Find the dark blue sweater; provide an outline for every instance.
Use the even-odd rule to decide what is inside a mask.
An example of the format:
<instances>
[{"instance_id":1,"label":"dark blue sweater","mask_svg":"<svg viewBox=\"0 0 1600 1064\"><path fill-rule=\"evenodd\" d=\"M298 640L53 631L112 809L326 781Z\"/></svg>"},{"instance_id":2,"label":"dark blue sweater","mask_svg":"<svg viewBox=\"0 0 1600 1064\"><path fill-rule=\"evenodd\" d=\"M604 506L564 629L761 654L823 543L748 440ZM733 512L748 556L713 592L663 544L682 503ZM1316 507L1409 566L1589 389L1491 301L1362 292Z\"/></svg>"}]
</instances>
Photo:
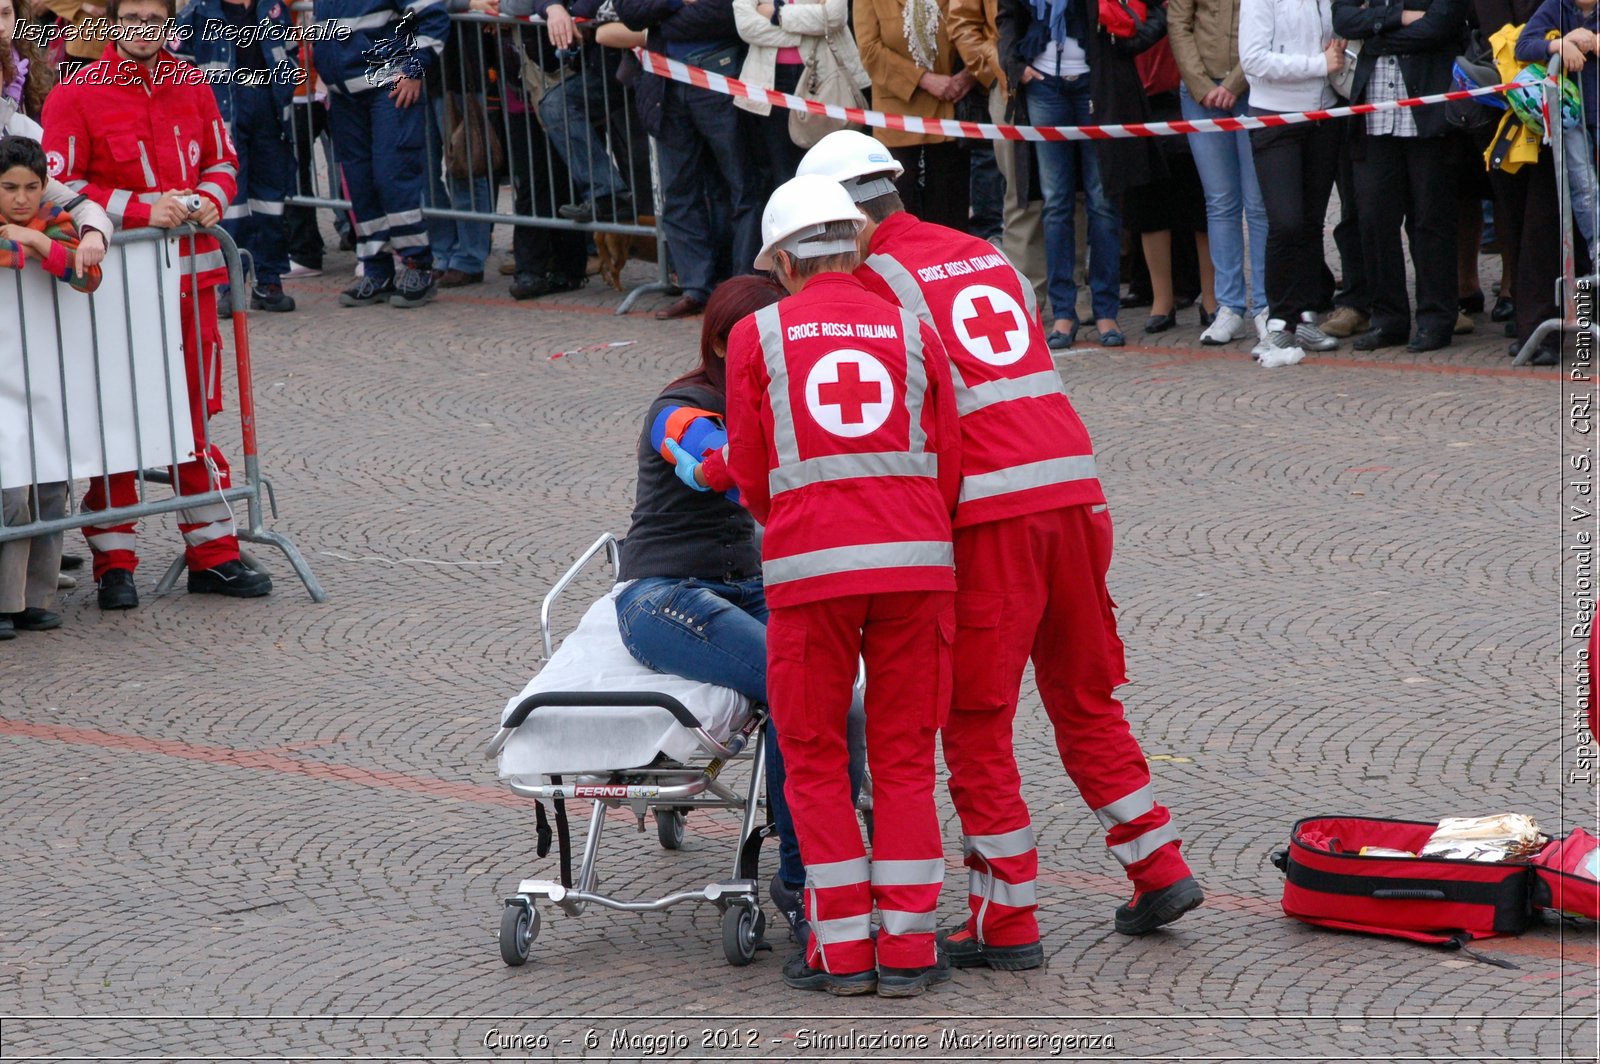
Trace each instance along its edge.
<instances>
[{"instance_id":1,"label":"dark blue sweater","mask_svg":"<svg viewBox=\"0 0 1600 1064\"><path fill-rule=\"evenodd\" d=\"M1550 56L1546 34L1552 30L1564 34L1580 27L1600 33L1600 6L1591 9L1585 16L1571 0L1544 0L1525 25L1515 48L1515 57L1524 62L1546 62ZM1583 99L1586 124L1591 128L1596 127L1597 105L1600 101L1600 57L1591 56L1577 76Z\"/></svg>"}]
</instances>

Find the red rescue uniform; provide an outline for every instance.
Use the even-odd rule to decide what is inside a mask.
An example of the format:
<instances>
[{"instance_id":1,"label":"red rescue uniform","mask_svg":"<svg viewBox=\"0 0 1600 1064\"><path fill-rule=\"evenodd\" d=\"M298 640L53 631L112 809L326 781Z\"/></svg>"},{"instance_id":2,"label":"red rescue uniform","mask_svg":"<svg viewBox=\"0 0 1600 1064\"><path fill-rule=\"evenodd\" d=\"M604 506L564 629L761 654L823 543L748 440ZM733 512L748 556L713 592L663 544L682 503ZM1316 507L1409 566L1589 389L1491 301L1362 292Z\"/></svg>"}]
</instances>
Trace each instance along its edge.
<instances>
[{"instance_id":1,"label":"red rescue uniform","mask_svg":"<svg viewBox=\"0 0 1600 1064\"><path fill-rule=\"evenodd\" d=\"M1012 746L1012 728L1024 670L1030 656L1064 767L1106 831L1106 843L1140 892L1160 889L1189 874L1169 812L1154 800L1148 766L1112 691L1125 680L1123 651L1105 581L1111 557L1112 531L1088 433L1066 395L1047 344L1032 285L986 241L898 212L878 225L858 276L868 288L912 311L937 330L950 360L962 435L963 478L955 524L958 623L953 707L942 734L950 789L961 819L969 878L970 931L982 942L1004 947L1037 942L1036 899L1037 852Z\"/></svg>"},{"instance_id":2,"label":"red rescue uniform","mask_svg":"<svg viewBox=\"0 0 1600 1064\"><path fill-rule=\"evenodd\" d=\"M165 191L191 189L212 201L221 216L233 199L237 185L237 157L211 91L199 69L162 51L153 71L120 57L111 43L98 61L49 93L43 114L44 142L51 175L104 207L117 227L134 228L149 225L151 207ZM217 322L215 285L228 283L226 260L215 239L203 236L180 240L182 342L190 400L195 459L178 465L174 473L182 494L197 494L229 486L229 468L220 450L206 442L205 421L221 408L221 345ZM220 502L179 511L189 568L208 569L239 556L231 510ZM108 569L136 569L135 524L85 527L97 581ZM138 493L133 472L93 480L83 502L87 511L134 504Z\"/></svg>"},{"instance_id":3,"label":"red rescue uniform","mask_svg":"<svg viewBox=\"0 0 1600 1064\"><path fill-rule=\"evenodd\" d=\"M959 430L947 359L936 334L911 314L870 294L850 275L829 272L809 279L802 291L745 319L730 333L727 352L728 468L746 506L764 524L763 573L768 605L768 692L786 761L788 797L807 871L808 963L842 975L881 967L916 968L935 964L935 911L945 869L935 801L935 738L949 699L955 587L951 525L959 478ZM867 749L874 786L876 829L872 860L867 859L850 798L845 724L858 660L866 662ZM874 901L883 920L875 951L869 928Z\"/></svg>"}]
</instances>

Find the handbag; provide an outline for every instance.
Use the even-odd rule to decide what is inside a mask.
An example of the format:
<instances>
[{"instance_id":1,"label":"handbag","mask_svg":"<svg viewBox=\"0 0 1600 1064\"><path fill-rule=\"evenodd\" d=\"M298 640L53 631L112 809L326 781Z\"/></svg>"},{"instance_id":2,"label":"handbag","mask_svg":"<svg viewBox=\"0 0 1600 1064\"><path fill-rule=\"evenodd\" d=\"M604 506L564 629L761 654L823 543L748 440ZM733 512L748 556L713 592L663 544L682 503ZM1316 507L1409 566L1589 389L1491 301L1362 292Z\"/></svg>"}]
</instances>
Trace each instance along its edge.
<instances>
[{"instance_id":1,"label":"handbag","mask_svg":"<svg viewBox=\"0 0 1600 1064\"><path fill-rule=\"evenodd\" d=\"M1362 41L1358 39L1347 40L1345 47L1345 62L1339 71L1328 75L1328 84L1340 98L1350 101L1352 95L1358 59L1361 51Z\"/></svg>"},{"instance_id":2,"label":"handbag","mask_svg":"<svg viewBox=\"0 0 1600 1064\"><path fill-rule=\"evenodd\" d=\"M1106 27L1113 46L1119 54L1136 57L1142 55L1166 38L1168 25L1166 9L1164 3L1154 3L1147 6L1140 4L1143 9L1139 20L1128 34L1122 36ZM1116 3L1138 2L1138 0L1107 0Z\"/></svg>"},{"instance_id":3,"label":"handbag","mask_svg":"<svg viewBox=\"0 0 1600 1064\"><path fill-rule=\"evenodd\" d=\"M482 100L475 95L466 95L464 113L456 112L456 95L446 93L446 125L448 130L444 146L444 163L447 176L459 180L487 177L503 169L505 161L503 148L493 126L488 120Z\"/></svg>"},{"instance_id":4,"label":"handbag","mask_svg":"<svg viewBox=\"0 0 1600 1064\"><path fill-rule=\"evenodd\" d=\"M1134 58L1147 96L1153 96L1177 91L1181 77L1168 40L1164 38L1154 46Z\"/></svg>"},{"instance_id":5,"label":"handbag","mask_svg":"<svg viewBox=\"0 0 1600 1064\"><path fill-rule=\"evenodd\" d=\"M834 36L831 31L821 42L814 41L805 61L796 94L805 99L846 108L865 109L867 104L860 90L850 78L847 67L840 57L834 42ZM797 147L810 148L830 133L846 128L850 123L844 120L805 111L790 110L788 118L788 129L791 140ZM819 59L820 49L825 45L835 61L825 75L820 69Z\"/></svg>"},{"instance_id":6,"label":"handbag","mask_svg":"<svg viewBox=\"0 0 1600 1064\"><path fill-rule=\"evenodd\" d=\"M1147 19L1148 9L1144 0L1099 0L1099 23L1111 37L1122 39L1132 38Z\"/></svg>"}]
</instances>

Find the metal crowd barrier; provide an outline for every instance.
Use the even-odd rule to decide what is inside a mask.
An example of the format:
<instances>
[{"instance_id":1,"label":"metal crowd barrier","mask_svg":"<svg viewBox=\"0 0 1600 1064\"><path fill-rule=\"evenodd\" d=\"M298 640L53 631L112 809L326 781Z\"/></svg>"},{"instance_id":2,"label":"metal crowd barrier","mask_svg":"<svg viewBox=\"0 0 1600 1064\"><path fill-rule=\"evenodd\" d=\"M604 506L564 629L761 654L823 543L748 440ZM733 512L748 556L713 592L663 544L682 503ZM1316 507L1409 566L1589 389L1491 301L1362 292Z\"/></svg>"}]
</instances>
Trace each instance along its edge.
<instances>
[{"instance_id":1,"label":"metal crowd barrier","mask_svg":"<svg viewBox=\"0 0 1600 1064\"><path fill-rule=\"evenodd\" d=\"M629 249L625 240L602 241L602 233L654 242L657 279L628 291L616 313L625 314L646 294L678 292L670 277L665 241L659 225L660 201L654 143L639 125L632 94L615 76L623 52L593 43L591 26L579 25L576 46L566 52L553 46L543 19L452 13L452 32L442 59L428 76L424 94L427 172L421 209L424 218L594 233L604 272L616 257L618 273ZM306 100L303 126L294 138L298 184L286 205L349 211L350 203L339 183L337 157L328 135L303 135L322 126L312 118L317 103ZM560 212L594 202L597 188L626 192L629 203L608 217L574 218ZM443 175L452 129L445 126L447 114L459 123L456 176ZM302 24L311 23L311 4L302 0L291 7ZM318 142L323 145L324 167L309 157ZM509 210L502 210L502 184L511 184Z\"/></svg>"},{"instance_id":2,"label":"metal crowd barrier","mask_svg":"<svg viewBox=\"0 0 1600 1064\"><path fill-rule=\"evenodd\" d=\"M1591 263L1591 269L1598 272L1577 279L1571 190L1564 160L1566 133L1562 120L1563 106L1559 81L1563 72L1561 54L1557 51L1549 57L1547 65L1548 76L1543 86L1547 136L1549 141L1551 163L1556 173L1561 244L1561 270L1556 282L1555 303L1558 309L1557 316L1540 322L1516 355L1513 366L1526 365L1546 337L1552 334L1563 338L1568 331L1589 331L1592 345L1600 341L1600 322L1596 321L1594 298L1600 278L1600 263ZM1577 314L1579 296L1585 297L1588 303L1586 314Z\"/></svg>"},{"instance_id":3,"label":"metal crowd barrier","mask_svg":"<svg viewBox=\"0 0 1600 1064\"><path fill-rule=\"evenodd\" d=\"M326 602L325 592L290 539L263 526L263 491L276 518L276 495L260 467L254 405L248 320L249 288L238 248L225 229L185 225L171 230L146 228L115 233L106 259L111 292L84 295L49 277L48 298L38 286L25 294L22 270L0 284L14 285L22 313L14 328L21 373L0 384L0 410L10 424L0 426L0 458L20 447L28 456L27 476L13 485L33 492L30 522L8 525L0 512L0 542L92 526L110 526L171 512L223 505L233 517L239 541L269 545L281 550L315 602ZM160 265L177 255L177 239L199 233L215 238L226 261L231 285L233 335L242 444L228 488L220 488L214 470L208 477L210 491L185 493L170 469L193 454L206 455L211 441L206 417L192 418L191 402L202 403L222 382L209 379L208 358L199 359L200 397L191 401L181 348L181 324L160 309L174 305L195 315L194 330L199 335L198 306L178 299L179 276ZM95 483L118 473L132 473L137 497L131 505L109 507L44 519L38 505L40 490ZM156 587L157 594L171 590L186 565L181 552ZM154 300L143 286L135 293L128 280L134 270L155 290ZM155 484L172 484L173 495L156 498L148 489ZM0 482L17 482L16 470L0 465ZM20 402L26 424L18 426L10 413ZM264 571L248 554L242 556L251 568ZM85 412L91 412L92 426L83 425ZM53 305L36 310L46 297ZM235 507L244 502L243 520Z\"/></svg>"}]
</instances>

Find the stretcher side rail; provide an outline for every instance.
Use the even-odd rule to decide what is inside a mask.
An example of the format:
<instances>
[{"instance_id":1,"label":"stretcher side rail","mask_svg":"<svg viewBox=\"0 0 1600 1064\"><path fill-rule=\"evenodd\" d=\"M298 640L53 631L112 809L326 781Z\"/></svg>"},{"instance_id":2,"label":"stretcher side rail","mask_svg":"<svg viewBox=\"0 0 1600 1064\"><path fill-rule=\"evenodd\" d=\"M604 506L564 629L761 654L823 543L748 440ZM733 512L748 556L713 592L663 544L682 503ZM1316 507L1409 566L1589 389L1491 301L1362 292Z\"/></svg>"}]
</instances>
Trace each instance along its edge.
<instances>
[{"instance_id":1,"label":"stretcher side rail","mask_svg":"<svg viewBox=\"0 0 1600 1064\"><path fill-rule=\"evenodd\" d=\"M612 566L614 582L620 578L620 542L611 532L601 534L591 546L586 549L557 581L541 601L539 620L542 643L546 662L553 656L550 617L553 606L559 597L576 578L587 564L603 550Z\"/></svg>"},{"instance_id":2,"label":"stretcher side rail","mask_svg":"<svg viewBox=\"0 0 1600 1064\"><path fill-rule=\"evenodd\" d=\"M731 746L720 743L707 732L696 717L676 698L659 692L639 691L616 692L612 691L538 693L527 697L510 713L484 754L487 760L497 756L514 731L537 709L543 707L596 707L619 708L649 707L660 708L669 712L680 726L692 733L708 755L723 759L731 759L738 756L744 744L741 735L730 739Z\"/></svg>"}]
</instances>

